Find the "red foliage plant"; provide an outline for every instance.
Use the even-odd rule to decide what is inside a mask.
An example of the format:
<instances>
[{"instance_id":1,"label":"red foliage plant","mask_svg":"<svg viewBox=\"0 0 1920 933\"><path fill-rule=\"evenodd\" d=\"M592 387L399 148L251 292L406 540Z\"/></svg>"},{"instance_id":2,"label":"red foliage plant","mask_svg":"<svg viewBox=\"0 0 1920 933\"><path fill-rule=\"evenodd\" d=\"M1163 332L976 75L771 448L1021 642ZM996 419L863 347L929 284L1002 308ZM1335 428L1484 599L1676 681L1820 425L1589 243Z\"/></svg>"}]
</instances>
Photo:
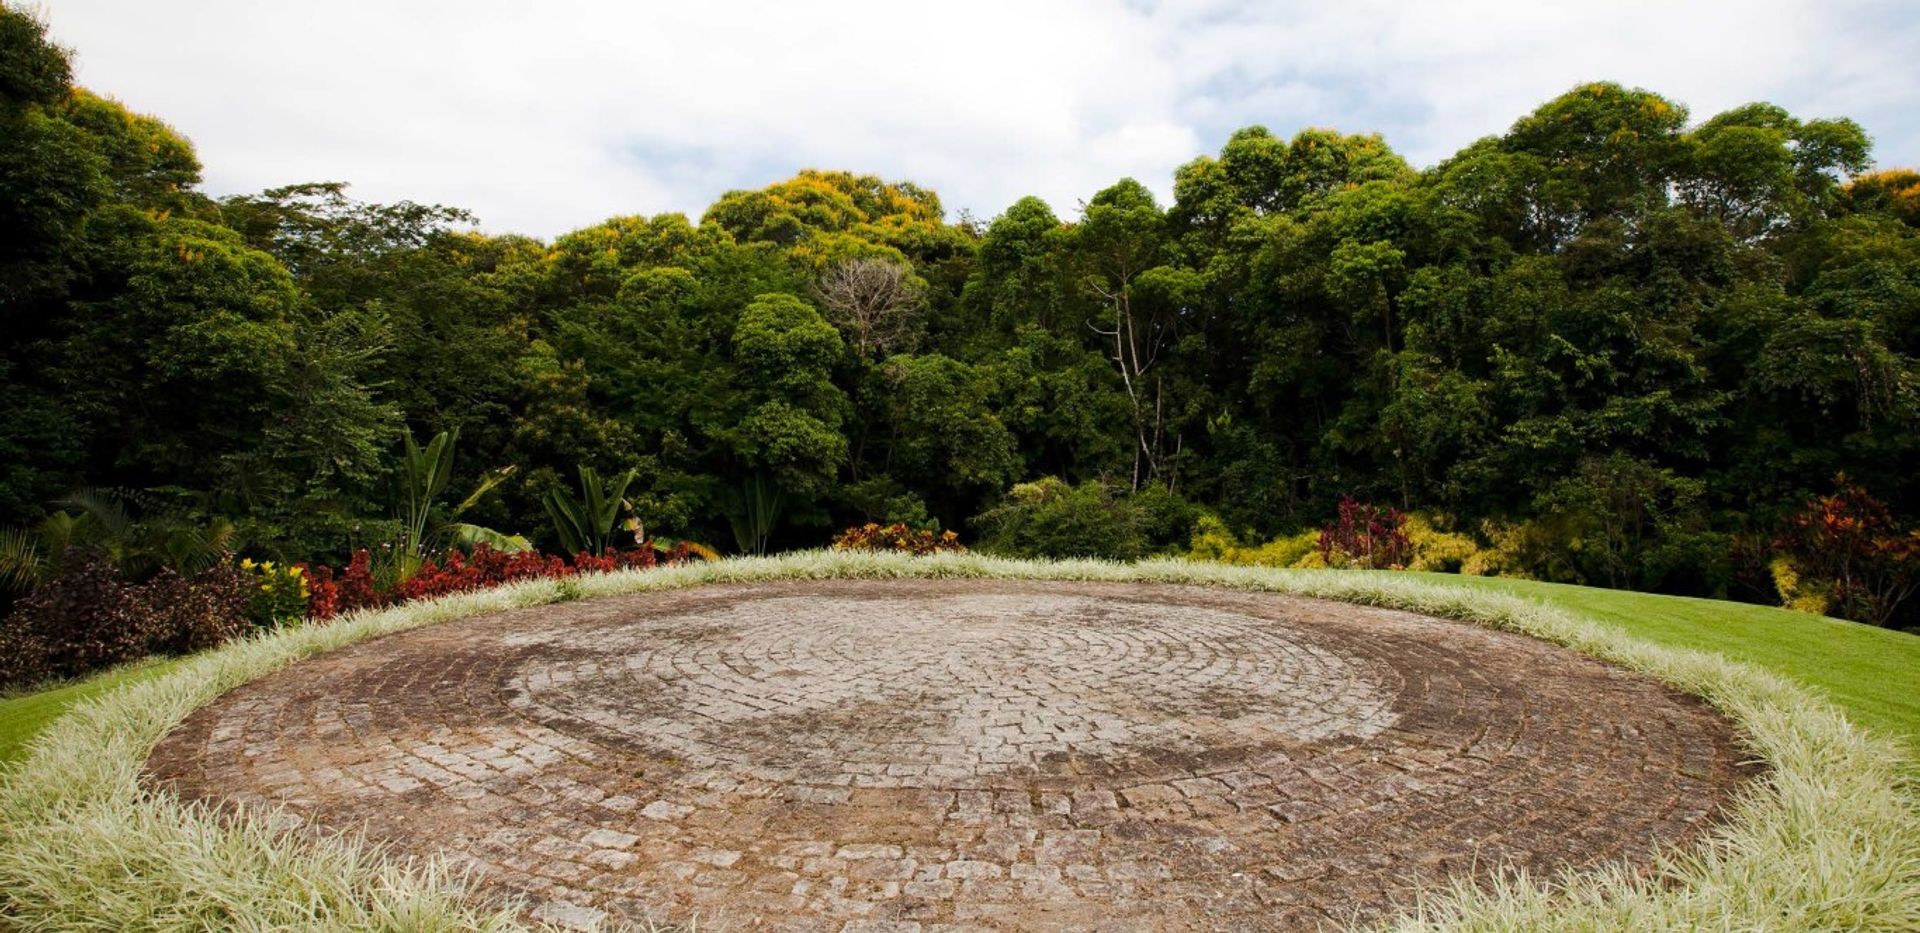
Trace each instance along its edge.
<instances>
[{"instance_id":1,"label":"red foliage plant","mask_svg":"<svg viewBox=\"0 0 1920 933\"><path fill-rule=\"evenodd\" d=\"M1391 507L1381 507L1344 496L1340 502L1336 521L1322 529L1318 542L1319 553L1329 566L1377 569L1403 569L1412 557L1412 546L1404 527L1408 516Z\"/></svg>"},{"instance_id":2,"label":"red foliage plant","mask_svg":"<svg viewBox=\"0 0 1920 933\"><path fill-rule=\"evenodd\" d=\"M833 548L837 550L891 551L922 555L944 552L964 553L967 549L953 531L935 532L924 529L914 529L902 522L883 526L876 523L846 529L833 539Z\"/></svg>"},{"instance_id":3,"label":"red foliage plant","mask_svg":"<svg viewBox=\"0 0 1920 933\"><path fill-rule=\"evenodd\" d=\"M1806 579L1828 588L1834 612L1854 620L1882 626L1892 624L1903 603L1920 589L1920 530L1901 531L1887 506L1842 474L1836 478L1837 492L1809 500L1802 511L1790 518L1774 547L1788 554Z\"/></svg>"},{"instance_id":4,"label":"red foliage plant","mask_svg":"<svg viewBox=\"0 0 1920 933\"><path fill-rule=\"evenodd\" d=\"M217 645L247 628L248 579L225 560L190 578L165 569L143 582L126 581L105 554L76 551L66 559L58 575L34 588L0 624L0 686L27 684L50 678L79 676L156 653L183 654Z\"/></svg>"},{"instance_id":5,"label":"red foliage plant","mask_svg":"<svg viewBox=\"0 0 1920 933\"><path fill-rule=\"evenodd\" d=\"M309 587L308 618L322 621L344 612L383 606L391 600L379 590L371 570L371 554L364 548L355 552L344 571L336 578L333 568L325 565L297 564L305 573Z\"/></svg>"},{"instance_id":6,"label":"red foliage plant","mask_svg":"<svg viewBox=\"0 0 1920 933\"><path fill-rule=\"evenodd\" d=\"M309 619L324 620L346 611L491 588L517 581L623 569L648 569L662 562L682 562L688 558L684 545L663 553L649 542L631 550L598 555L581 552L571 559L529 551L505 553L482 543L469 553L452 550L438 560L428 559L416 572L388 593L379 593L370 571L370 557L366 549L357 552L342 576L337 581L331 567L303 565L309 578Z\"/></svg>"}]
</instances>

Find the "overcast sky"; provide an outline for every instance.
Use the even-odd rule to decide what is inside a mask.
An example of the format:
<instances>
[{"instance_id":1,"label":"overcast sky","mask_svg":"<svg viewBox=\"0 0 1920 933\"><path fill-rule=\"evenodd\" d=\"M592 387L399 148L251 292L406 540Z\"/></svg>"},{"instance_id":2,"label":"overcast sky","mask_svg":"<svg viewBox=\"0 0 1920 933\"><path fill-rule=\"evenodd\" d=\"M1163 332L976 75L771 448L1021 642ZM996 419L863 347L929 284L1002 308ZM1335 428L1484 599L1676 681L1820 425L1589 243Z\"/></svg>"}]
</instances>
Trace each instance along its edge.
<instances>
[{"instance_id":1,"label":"overcast sky","mask_svg":"<svg viewBox=\"0 0 1920 933\"><path fill-rule=\"evenodd\" d=\"M56 41L73 49L80 83L168 121L197 144L209 193L230 194L298 181L346 180L360 199L436 202L473 209L487 230L551 236L619 214L700 211L725 189L762 186L806 167L847 168L934 187L948 208L990 218L1023 194L1040 194L1064 214L1111 181L1132 175L1165 196L1175 166L1220 145L1234 128L1259 123L1284 136L1306 125L1378 132L1419 167L1431 164L1578 83L1599 78L1652 89L1688 106L1696 120L1750 100L1771 100L1802 116L1852 116L1869 130L1881 165L1920 164L1920 4L1907 0L1746 0L1742 2L1384 2L1353 0L1271 3L970 0L964 3L545 0L193 0L53 0L40 6Z\"/></svg>"}]
</instances>

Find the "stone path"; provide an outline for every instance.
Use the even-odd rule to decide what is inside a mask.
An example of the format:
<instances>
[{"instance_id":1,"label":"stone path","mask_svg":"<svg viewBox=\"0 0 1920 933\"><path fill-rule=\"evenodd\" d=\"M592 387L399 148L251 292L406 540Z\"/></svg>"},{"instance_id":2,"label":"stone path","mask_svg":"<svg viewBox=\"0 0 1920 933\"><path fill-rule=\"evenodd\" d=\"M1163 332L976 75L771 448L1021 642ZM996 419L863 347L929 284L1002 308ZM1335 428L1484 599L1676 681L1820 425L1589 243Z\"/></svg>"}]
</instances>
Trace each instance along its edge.
<instances>
[{"instance_id":1,"label":"stone path","mask_svg":"<svg viewBox=\"0 0 1920 933\"><path fill-rule=\"evenodd\" d=\"M811 930L1073 929L1287 929L1383 917L1447 875L1645 860L1658 845L1687 842L1711 821L1746 774L1730 725L1703 704L1648 680L1530 639L1403 613L1268 595L1183 587L963 581L843 582L722 587L566 604L450 623L350 647L254 682L195 714L155 750L148 776L188 798L285 807L310 832L356 829L414 855L441 854L477 869L492 892L528 895L534 917L567 925L698 918L703 926Z\"/></svg>"}]
</instances>

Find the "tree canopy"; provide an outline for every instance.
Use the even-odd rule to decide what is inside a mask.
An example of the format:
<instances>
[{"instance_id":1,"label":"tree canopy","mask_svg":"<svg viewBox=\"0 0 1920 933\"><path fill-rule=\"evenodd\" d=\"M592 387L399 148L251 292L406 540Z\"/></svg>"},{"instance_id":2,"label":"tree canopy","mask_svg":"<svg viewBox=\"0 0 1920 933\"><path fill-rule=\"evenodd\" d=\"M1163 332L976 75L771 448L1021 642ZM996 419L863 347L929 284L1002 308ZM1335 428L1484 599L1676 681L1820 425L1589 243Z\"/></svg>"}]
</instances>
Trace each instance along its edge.
<instances>
[{"instance_id":1,"label":"tree canopy","mask_svg":"<svg viewBox=\"0 0 1920 933\"><path fill-rule=\"evenodd\" d=\"M133 490L238 522L251 546L282 556L336 555L392 533L388 466L403 437L461 432L460 489L507 465L518 473L473 507L476 522L541 535L545 501L587 467L609 476L639 471L625 494L651 530L718 542L750 511L775 546L818 544L846 523L895 520L967 530L1015 484L1045 478L1190 499L1239 533L1266 537L1320 524L1344 495L1445 515L1463 530L1531 522L1554 533L1562 579L1739 596L1739 551L1842 474L1910 519L1920 508L1920 173L1874 167L1861 126L1754 102L1695 122L1677 101L1611 83L1582 84L1429 169L1415 170L1379 136L1249 126L1175 172L1169 204L1131 178L1094 193L1070 218L1029 197L987 222L950 221L932 190L866 175L820 170L721 196L701 218L618 216L552 240L480 234L456 207L357 202L342 182L307 182L219 200L202 193L194 148L166 124L73 85L67 59L29 16L0 8L0 525L32 523L57 496L82 485Z\"/></svg>"}]
</instances>

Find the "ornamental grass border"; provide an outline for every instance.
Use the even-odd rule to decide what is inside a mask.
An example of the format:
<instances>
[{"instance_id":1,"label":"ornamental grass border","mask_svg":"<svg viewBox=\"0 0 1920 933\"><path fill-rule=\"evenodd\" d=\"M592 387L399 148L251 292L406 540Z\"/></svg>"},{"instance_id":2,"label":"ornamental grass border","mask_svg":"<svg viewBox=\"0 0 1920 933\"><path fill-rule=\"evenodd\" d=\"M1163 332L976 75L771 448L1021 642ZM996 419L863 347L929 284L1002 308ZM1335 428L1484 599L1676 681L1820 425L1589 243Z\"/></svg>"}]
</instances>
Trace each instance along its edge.
<instances>
[{"instance_id":1,"label":"ornamental grass border","mask_svg":"<svg viewBox=\"0 0 1920 933\"><path fill-rule=\"evenodd\" d=\"M1905 745L1859 728L1831 703L1784 677L1710 653L1660 647L1548 603L1377 572L1277 570L1187 562L1017 561L970 554L925 556L815 551L515 584L265 633L207 652L154 679L127 685L78 705L34 740L24 758L0 772L0 926L31 930L254 929L525 930L517 904L482 906L469 880L438 860L403 860L354 836L306 837L283 832L285 815L268 810L220 811L141 786L140 771L153 746L189 714L227 691L303 658L378 636L477 615L570 600L728 583L842 579L951 578L1124 582L1217 586L1336 600L1440 616L1544 639L1648 675L1707 700L1735 722L1749 751L1770 767L1741 791L1725 820L1689 846L1662 851L1650 871L1613 867L1540 879L1517 873L1440 885L1387 927L1394 930L1807 929L1907 931L1920 928L1920 791Z\"/></svg>"}]
</instances>

